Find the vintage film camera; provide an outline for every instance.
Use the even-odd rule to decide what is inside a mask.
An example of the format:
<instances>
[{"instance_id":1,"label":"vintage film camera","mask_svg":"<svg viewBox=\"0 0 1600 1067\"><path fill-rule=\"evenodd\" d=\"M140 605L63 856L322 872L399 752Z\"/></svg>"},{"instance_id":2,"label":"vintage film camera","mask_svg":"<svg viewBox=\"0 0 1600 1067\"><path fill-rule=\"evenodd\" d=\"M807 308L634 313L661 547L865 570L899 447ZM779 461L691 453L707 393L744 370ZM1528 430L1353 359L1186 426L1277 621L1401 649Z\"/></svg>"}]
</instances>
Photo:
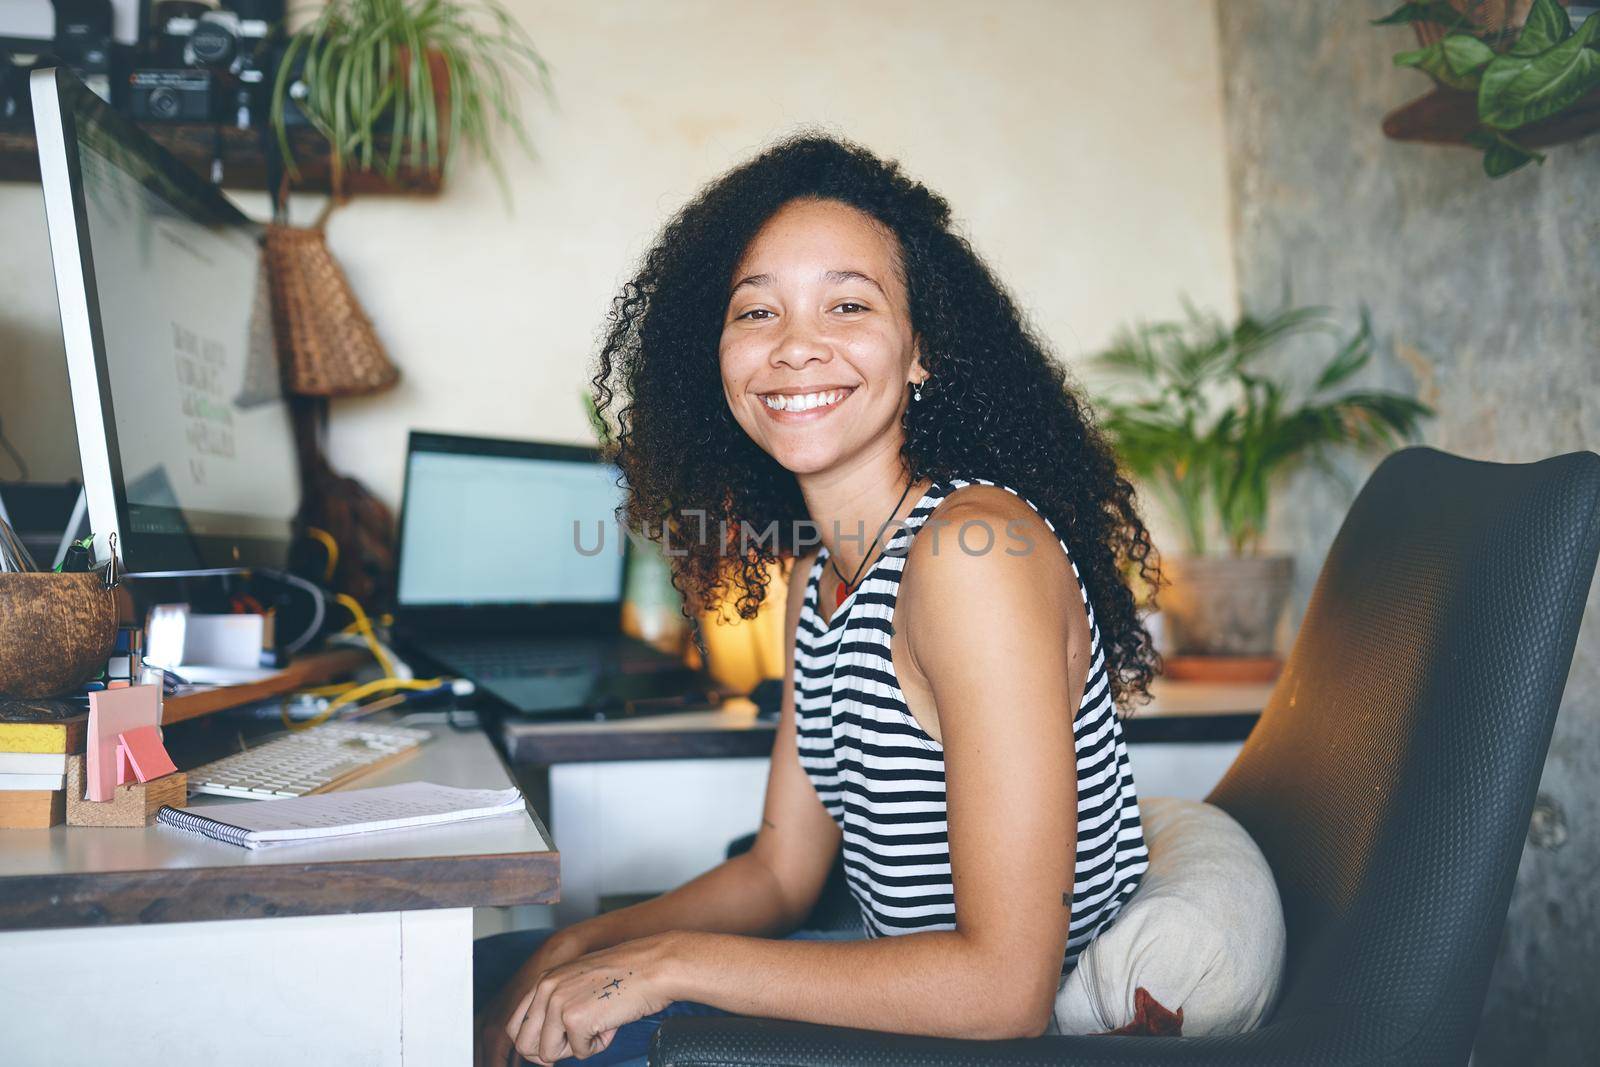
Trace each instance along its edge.
<instances>
[{"instance_id":1,"label":"vintage film camera","mask_svg":"<svg viewBox=\"0 0 1600 1067\"><path fill-rule=\"evenodd\" d=\"M253 128L265 120L271 82L281 57L285 0L223 0L222 6L214 7L192 0L160 0L151 7L147 62L130 76L129 111L136 119L230 122L242 128Z\"/></svg>"}]
</instances>

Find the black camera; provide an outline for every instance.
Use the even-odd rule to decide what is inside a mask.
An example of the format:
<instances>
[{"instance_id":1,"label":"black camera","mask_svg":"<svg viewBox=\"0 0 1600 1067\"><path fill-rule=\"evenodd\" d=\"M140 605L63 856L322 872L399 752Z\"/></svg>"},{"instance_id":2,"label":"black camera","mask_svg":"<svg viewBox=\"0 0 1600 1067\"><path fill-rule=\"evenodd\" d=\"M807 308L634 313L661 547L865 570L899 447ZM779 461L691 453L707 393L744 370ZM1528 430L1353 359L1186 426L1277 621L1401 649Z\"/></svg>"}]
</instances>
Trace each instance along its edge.
<instances>
[{"instance_id":1,"label":"black camera","mask_svg":"<svg viewBox=\"0 0 1600 1067\"><path fill-rule=\"evenodd\" d=\"M130 81L130 110L136 118L181 121L230 121L242 128L254 127L267 106L268 90L280 56L285 0L226 0L220 9L190 0L161 0L150 10L154 33L148 53L148 67L137 72Z\"/></svg>"},{"instance_id":2,"label":"black camera","mask_svg":"<svg viewBox=\"0 0 1600 1067\"><path fill-rule=\"evenodd\" d=\"M220 118L230 97L217 74L211 71L182 68L137 70L129 78L128 111L135 119L183 122L213 122Z\"/></svg>"}]
</instances>

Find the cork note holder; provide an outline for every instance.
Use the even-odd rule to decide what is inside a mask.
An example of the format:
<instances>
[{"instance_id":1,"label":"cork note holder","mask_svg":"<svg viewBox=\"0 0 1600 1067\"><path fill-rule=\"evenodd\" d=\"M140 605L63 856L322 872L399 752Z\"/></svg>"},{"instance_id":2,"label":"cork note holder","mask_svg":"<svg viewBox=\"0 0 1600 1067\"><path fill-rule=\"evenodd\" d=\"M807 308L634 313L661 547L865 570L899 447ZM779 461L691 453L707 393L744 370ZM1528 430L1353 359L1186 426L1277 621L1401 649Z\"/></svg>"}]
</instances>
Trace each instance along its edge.
<instances>
[{"instance_id":1,"label":"cork note holder","mask_svg":"<svg viewBox=\"0 0 1600 1067\"><path fill-rule=\"evenodd\" d=\"M134 782L116 786L112 800L103 802L85 801L85 755L79 754L69 757L66 775L66 821L70 826L143 827L152 824L161 806L183 807L187 800L187 779L183 772L174 772L144 783Z\"/></svg>"}]
</instances>

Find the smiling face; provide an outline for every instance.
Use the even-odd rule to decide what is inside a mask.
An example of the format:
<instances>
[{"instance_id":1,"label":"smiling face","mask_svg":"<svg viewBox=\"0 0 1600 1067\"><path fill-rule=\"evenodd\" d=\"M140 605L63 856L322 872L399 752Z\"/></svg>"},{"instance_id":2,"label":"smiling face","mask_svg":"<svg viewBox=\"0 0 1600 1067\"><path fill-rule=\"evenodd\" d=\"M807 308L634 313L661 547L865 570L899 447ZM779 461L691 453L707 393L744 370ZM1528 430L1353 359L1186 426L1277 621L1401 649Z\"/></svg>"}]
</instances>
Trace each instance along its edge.
<instances>
[{"instance_id":1,"label":"smiling face","mask_svg":"<svg viewBox=\"0 0 1600 1067\"><path fill-rule=\"evenodd\" d=\"M720 346L721 375L728 405L744 431L782 466L797 474L822 473L900 448L907 383L923 380L894 235L859 210L836 201L800 200L789 203L772 216L752 240L732 279Z\"/></svg>"}]
</instances>

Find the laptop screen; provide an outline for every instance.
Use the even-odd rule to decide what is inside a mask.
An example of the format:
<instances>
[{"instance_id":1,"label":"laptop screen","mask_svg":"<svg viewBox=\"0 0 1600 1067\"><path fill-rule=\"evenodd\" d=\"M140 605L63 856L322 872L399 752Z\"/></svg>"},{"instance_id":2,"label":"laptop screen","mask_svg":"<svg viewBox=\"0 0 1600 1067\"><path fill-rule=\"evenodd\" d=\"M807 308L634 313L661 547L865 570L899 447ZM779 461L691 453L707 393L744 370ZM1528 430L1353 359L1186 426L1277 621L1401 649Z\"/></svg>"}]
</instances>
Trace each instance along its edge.
<instances>
[{"instance_id":1,"label":"laptop screen","mask_svg":"<svg viewBox=\"0 0 1600 1067\"><path fill-rule=\"evenodd\" d=\"M623 499L616 467L594 459L589 450L512 442L484 441L484 451L472 451L473 439L447 438L447 450L435 451L426 445L435 435L414 435L408 461L398 577L398 600L401 607L590 604L621 603L624 555L615 514ZM520 446L532 454L513 454Z\"/></svg>"}]
</instances>

